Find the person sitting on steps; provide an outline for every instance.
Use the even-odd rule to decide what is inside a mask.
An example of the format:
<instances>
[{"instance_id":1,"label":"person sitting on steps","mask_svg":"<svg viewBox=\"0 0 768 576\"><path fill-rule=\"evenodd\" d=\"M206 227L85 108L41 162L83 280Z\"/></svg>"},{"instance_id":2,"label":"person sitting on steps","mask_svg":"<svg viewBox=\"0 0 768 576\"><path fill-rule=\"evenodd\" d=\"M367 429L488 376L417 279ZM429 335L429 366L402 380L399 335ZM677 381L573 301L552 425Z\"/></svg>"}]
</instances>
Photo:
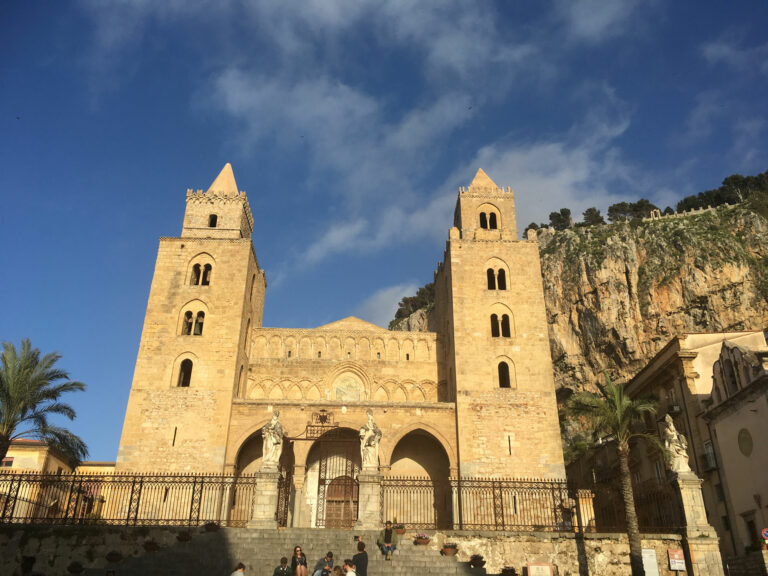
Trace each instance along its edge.
<instances>
[{"instance_id":1,"label":"person sitting on steps","mask_svg":"<svg viewBox=\"0 0 768 576\"><path fill-rule=\"evenodd\" d=\"M398 543L398 537L396 533L392 528L392 522L388 520L385 524L385 528L381 530L377 539L377 543L386 559L391 561L391 557Z\"/></svg>"},{"instance_id":2,"label":"person sitting on steps","mask_svg":"<svg viewBox=\"0 0 768 576\"><path fill-rule=\"evenodd\" d=\"M280 565L274 569L273 576L292 576L292 572L288 566L288 560L285 556L280 559Z\"/></svg>"},{"instance_id":3,"label":"person sitting on steps","mask_svg":"<svg viewBox=\"0 0 768 576\"><path fill-rule=\"evenodd\" d=\"M344 561L344 565L343 567L346 574L346 576L357 576L355 571L355 567L353 561L350 559L345 559Z\"/></svg>"},{"instance_id":4,"label":"person sitting on steps","mask_svg":"<svg viewBox=\"0 0 768 576\"><path fill-rule=\"evenodd\" d=\"M321 558L316 564L313 571L313 576L322 576L324 570L331 571L333 567L333 551L328 551L324 558Z\"/></svg>"},{"instance_id":5,"label":"person sitting on steps","mask_svg":"<svg viewBox=\"0 0 768 576\"><path fill-rule=\"evenodd\" d=\"M291 570L294 576L307 576L307 559L299 545L294 548L294 553L292 557Z\"/></svg>"}]
</instances>

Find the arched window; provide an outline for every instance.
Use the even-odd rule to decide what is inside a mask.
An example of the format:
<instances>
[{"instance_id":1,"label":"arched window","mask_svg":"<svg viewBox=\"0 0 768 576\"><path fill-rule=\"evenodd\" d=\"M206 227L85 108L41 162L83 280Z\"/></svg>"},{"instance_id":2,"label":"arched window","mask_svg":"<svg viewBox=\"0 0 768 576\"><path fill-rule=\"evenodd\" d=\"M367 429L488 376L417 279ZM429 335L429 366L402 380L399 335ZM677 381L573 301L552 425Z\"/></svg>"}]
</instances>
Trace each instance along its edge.
<instances>
[{"instance_id":1,"label":"arched window","mask_svg":"<svg viewBox=\"0 0 768 576\"><path fill-rule=\"evenodd\" d=\"M197 314L194 325L194 330L193 335L202 335L203 331L203 327L205 315L205 313L201 311Z\"/></svg>"},{"instance_id":2,"label":"arched window","mask_svg":"<svg viewBox=\"0 0 768 576\"><path fill-rule=\"evenodd\" d=\"M489 228L492 229L497 229L497 217L495 213L491 212L489 216Z\"/></svg>"},{"instance_id":3,"label":"arched window","mask_svg":"<svg viewBox=\"0 0 768 576\"><path fill-rule=\"evenodd\" d=\"M212 270L212 266L209 264L205 264L203 270L201 282L201 286L202 285L206 286L210 284L210 279Z\"/></svg>"},{"instance_id":4,"label":"arched window","mask_svg":"<svg viewBox=\"0 0 768 576\"><path fill-rule=\"evenodd\" d=\"M201 269L200 264L195 264L192 269L192 273L190 281L190 285L198 285L200 282L201 273Z\"/></svg>"},{"instance_id":5,"label":"arched window","mask_svg":"<svg viewBox=\"0 0 768 576\"><path fill-rule=\"evenodd\" d=\"M511 388L510 381L510 376L509 367L507 363L502 361L498 365L498 370L499 388Z\"/></svg>"},{"instance_id":6,"label":"arched window","mask_svg":"<svg viewBox=\"0 0 768 576\"><path fill-rule=\"evenodd\" d=\"M487 281L488 289L491 290L495 290L496 288L496 279L495 274L493 269L489 268L487 271Z\"/></svg>"},{"instance_id":7,"label":"arched window","mask_svg":"<svg viewBox=\"0 0 768 576\"><path fill-rule=\"evenodd\" d=\"M508 314L503 314L501 322L501 333L503 337L511 337L510 324L510 320Z\"/></svg>"},{"instance_id":8,"label":"arched window","mask_svg":"<svg viewBox=\"0 0 768 576\"><path fill-rule=\"evenodd\" d=\"M480 226L483 230L488 228L488 224L487 215L485 212L481 212L480 215Z\"/></svg>"},{"instance_id":9,"label":"arched window","mask_svg":"<svg viewBox=\"0 0 768 576\"><path fill-rule=\"evenodd\" d=\"M499 337L500 333L499 328L499 322L498 317L496 314L492 314L491 317L491 329L492 337Z\"/></svg>"},{"instance_id":10,"label":"arched window","mask_svg":"<svg viewBox=\"0 0 768 576\"><path fill-rule=\"evenodd\" d=\"M250 290L249 302L252 302L254 292L256 276L255 273L252 277L251 283Z\"/></svg>"},{"instance_id":11,"label":"arched window","mask_svg":"<svg viewBox=\"0 0 768 576\"><path fill-rule=\"evenodd\" d=\"M217 225L217 215L215 214L210 214L209 216L208 223L208 227L215 228Z\"/></svg>"},{"instance_id":12,"label":"arched window","mask_svg":"<svg viewBox=\"0 0 768 576\"><path fill-rule=\"evenodd\" d=\"M499 269L498 272L498 279L497 284L498 290L506 290L506 277L505 270L503 269Z\"/></svg>"},{"instance_id":13,"label":"arched window","mask_svg":"<svg viewBox=\"0 0 768 576\"><path fill-rule=\"evenodd\" d=\"M180 367L178 380L177 385L179 387L188 387L190 386L193 363L190 359L186 359L181 362Z\"/></svg>"},{"instance_id":14,"label":"arched window","mask_svg":"<svg viewBox=\"0 0 768 576\"><path fill-rule=\"evenodd\" d=\"M193 316L191 311L187 311L184 316L182 327L182 335L190 335L192 332L193 323L192 316Z\"/></svg>"},{"instance_id":15,"label":"arched window","mask_svg":"<svg viewBox=\"0 0 768 576\"><path fill-rule=\"evenodd\" d=\"M249 348L250 330L251 320L249 319L248 319L246 328L245 339L245 350L247 353Z\"/></svg>"}]
</instances>

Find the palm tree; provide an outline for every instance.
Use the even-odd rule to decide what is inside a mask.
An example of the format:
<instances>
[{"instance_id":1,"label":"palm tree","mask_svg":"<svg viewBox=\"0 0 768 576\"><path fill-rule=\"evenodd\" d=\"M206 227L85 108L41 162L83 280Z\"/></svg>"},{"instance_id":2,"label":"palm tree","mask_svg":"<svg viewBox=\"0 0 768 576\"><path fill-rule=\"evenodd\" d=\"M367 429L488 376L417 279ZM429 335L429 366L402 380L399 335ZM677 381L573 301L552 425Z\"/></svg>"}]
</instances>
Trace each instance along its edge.
<instances>
[{"instance_id":1,"label":"palm tree","mask_svg":"<svg viewBox=\"0 0 768 576\"><path fill-rule=\"evenodd\" d=\"M0 354L0 459L4 458L12 441L22 437L32 437L43 441L66 457L73 466L88 456L87 446L79 437L68 430L50 423L49 415L62 415L72 420L76 417L73 408L59 399L68 392L85 390L85 384L70 380L67 372L54 366L61 356L57 353L50 353L41 357L39 349L32 349L29 339L22 339L20 354L12 342L4 342Z\"/></svg>"},{"instance_id":2,"label":"palm tree","mask_svg":"<svg viewBox=\"0 0 768 576\"><path fill-rule=\"evenodd\" d=\"M630 563L633 576L645 576L642 561L642 548L629 466L630 440L640 438L663 451L660 440L655 436L638 431L638 424L646 413L656 413L656 402L651 399L642 399L632 400L625 392L624 384L614 383L605 374L605 386L598 384L600 395L584 391L573 396L568 403L568 414L585 419L591 427L595 435L600 438L609 437L617 442L621 488L624 505L630 552Z\"/></svg>"}]
</instances>

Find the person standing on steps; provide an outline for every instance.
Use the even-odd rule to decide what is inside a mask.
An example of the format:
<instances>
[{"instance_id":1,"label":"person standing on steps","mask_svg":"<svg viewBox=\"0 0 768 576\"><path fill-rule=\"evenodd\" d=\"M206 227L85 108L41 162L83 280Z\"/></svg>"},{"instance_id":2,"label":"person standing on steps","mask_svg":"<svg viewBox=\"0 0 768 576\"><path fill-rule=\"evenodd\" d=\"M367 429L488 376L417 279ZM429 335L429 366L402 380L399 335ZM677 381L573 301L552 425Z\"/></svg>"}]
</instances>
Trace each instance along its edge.
<instances>
[{"instance_id":1,"label":"person standing on steps","mask_svg":"<svg viewBox=\"0 0 768 576\"><path fill-rule=\"evenodd\" d=\"M313 571L313 576L322 576L323 571L327 569L328 573L332 570L333 566L333 551L328 551L324 558L321 558L316 564Z\"/></svg>"},{"instance_id":2,"label":"person standing on steps","mask_svg":"<svg viewBox=\"0 0 768 576\"><path fill-rule=\"evenodd\" d=\"M294 551L292 558L291 565L291 569L293 576L307 576L308 572L308 568L307 559L305 555L304 555L300 546L295 546Z\"/></svg>"},{"instance_id":3,"label":"person standing on steps","mask_svg":"<svg viewBox=\"0 0 768 576\"><path fill-rule=\"evenodd\" d=\"M288 560L285 556L280 559L280 565L274 569L273 576L291 576L291 571L288 567Z\"/></svg>"},{"instance_id":4,"label":"person standing on steps","mask_svg":"<svg viewBox=\"0 0 768 576\"><path fill-rule=\"evenodd\" d=\"M346 576L357 576L355 571L355 567L353 561L350 559L345 559L344 561L344 565L343 567L346 574Z\"/></svg>"},{"instance_id":5,"label":"person standing on steps","mask_svg":"<svg viewBox=\"0 0 768 576\"><path fill-rule=\"evenodd\" d=\"M391 560L391 556L395 549L398 543L398 537L396 533L392 528L392 522L388 520L385 524L385 528L381 530L377 539L377 543L386 559L387 560Z\"/></svg>"},{"instance_id":6,"label":"person standing on steps","mask_svg":"<svg viewBox=\"0 0 768 576\"><path fill-rule=\"evenodd\" d=\"M357 544L358 553L353 556L352 560L354 564L355 569L357 576L367 576L368 557L367 553L365 549L366 545L363 541L359 541Z\"/></svg>"},{"instance_id":7,"label":"person standing on steps","mask_svg":"<svg viewBox=\"0 0 768 576\"><path fill-rule=\"evenodd\" d=\"M245 566L243 563L238 563L234 570L230 576L244 576Z\"/></svg>"}]
</instances>

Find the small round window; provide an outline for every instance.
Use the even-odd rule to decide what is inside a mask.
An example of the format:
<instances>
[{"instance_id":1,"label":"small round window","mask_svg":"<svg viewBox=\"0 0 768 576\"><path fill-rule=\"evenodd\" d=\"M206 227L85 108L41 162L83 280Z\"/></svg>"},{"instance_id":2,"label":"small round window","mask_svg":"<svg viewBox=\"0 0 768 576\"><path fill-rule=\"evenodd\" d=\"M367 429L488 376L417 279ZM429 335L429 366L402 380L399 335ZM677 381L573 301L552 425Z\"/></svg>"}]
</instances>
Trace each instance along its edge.
<instances>
[{"instance_id":1,"label":"small round window","mask_svg":"<svg viewBox=\"0 0 768 576\"><path fill-rule=\"evenodd\" d=\"M750 432L744 428L739 431L738 436L738 443L739 449L743 455L747 457L751 456L753 449L753 440Z\"/></svg>"}]
</instances>

